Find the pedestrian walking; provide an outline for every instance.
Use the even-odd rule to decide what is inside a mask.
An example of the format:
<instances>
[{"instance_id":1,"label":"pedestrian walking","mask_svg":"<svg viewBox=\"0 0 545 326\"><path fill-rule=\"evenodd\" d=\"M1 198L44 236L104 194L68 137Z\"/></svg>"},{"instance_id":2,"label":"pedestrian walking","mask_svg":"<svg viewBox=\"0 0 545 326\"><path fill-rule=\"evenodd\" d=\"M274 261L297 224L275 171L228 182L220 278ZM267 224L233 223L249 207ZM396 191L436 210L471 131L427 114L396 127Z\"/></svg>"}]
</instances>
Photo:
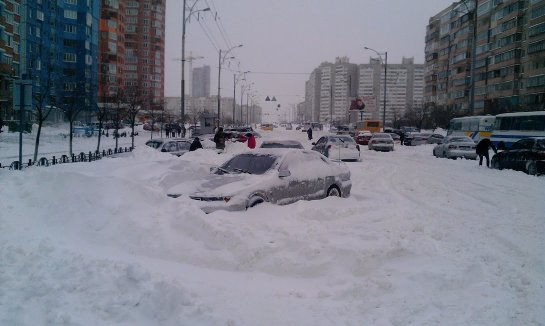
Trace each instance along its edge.
<instances>
[{"instance_id":1,"label":"pedestrian walking","mask_svg":"<svg viewBox=\"0 0 545 326\"><path fill-rule=\"evenodd\" d=\"M252 133L248 133L246 134L247 140L247 144L248 148L253 149L256 147L256 141L255 137Z\"/></svg>"},{"instance_id":2,"label":"pedestrian walking","mask_svg":"<svg viewBox=\"0 0 545 326\"><path fill-rule=\"evenodd\" d=\"M187 131L185 125L182 125L181 128L181 137L184 138L186 137L186 133Z\"/></svg>"},{"instance_id":3,"label":"pedestrian walking","mask_svg":"<svg viewBox=\"0 0 545 326\"><path fill-rule=\"evenodd\" d=\"M308 131L307 129L307 135L309 140L312 140L313 138L312 132L313 133L312 127L309 127Z\"/></svg>"},{"instance_id":4,"label":"pedestrian walking","mask_svg":"<svg viewBox=\"0 0 545 326\"><path fill-rule=\"evenodd\" d=\"M167 138L169 138L171 133L171 128L170 124L167 124L165 127L165 133Z\"/></svg>"},{"instance_id":5,"label":"pedestrian walking","mask_svg":"<svg viewBox=\"0 0 545 326\"><path fill-rule=\"evenodd\" d=\"M483 157L486 158L486 166L489 167L489 160L490 162L489 155L489 150L490 146L493 149L494 153L498 153L496 148L492 143L489 138L484 138L477 144L476 148L476 152L479 156L479 166L482 166Z\"/></svg>"},{"instance_id":6,"label":"pedestrian walking","mask_svg":"<svg viewBox=\"0 0 545 326\"><path fill-rule=\"evenodd\" d=\"M216 149L222 149L222 151L225 147L225 135L222 127L219 127L214 137L214 141L216 145Z\"/></svg>"},{"instance_id":7,"label":"pedestrian walking","mask_svg":"<svg viewBox=\"0 0 545 326\"><path fill-rule=\"evenodd\" d=\"M190 146L190 151L194 151L200 148L202 149L203 147L201 143L200 144L200 139L197 137L195 137L195 138L191 145Z\"/></svg>"},{"instance_id":8,"label":"pedestrian walking","mask_svg":"<svg viewBox=\"0 0 545 326\"><path fill-rule=\"evenodd\" d=\"M402 132L400 134L400 145L403 146L404 144L405 134L406 133Z\"/></svg>"},{"instance_id":9,"label":"pedestrian walking","mask_svg":"<svg viewBox=\"0 0 545 326\"><path fill-rule=\"evenodd\" d=\"M4 125L4 121L0 116L0 134L2 131L2 129Z\"/></svg>"}]
</instances>

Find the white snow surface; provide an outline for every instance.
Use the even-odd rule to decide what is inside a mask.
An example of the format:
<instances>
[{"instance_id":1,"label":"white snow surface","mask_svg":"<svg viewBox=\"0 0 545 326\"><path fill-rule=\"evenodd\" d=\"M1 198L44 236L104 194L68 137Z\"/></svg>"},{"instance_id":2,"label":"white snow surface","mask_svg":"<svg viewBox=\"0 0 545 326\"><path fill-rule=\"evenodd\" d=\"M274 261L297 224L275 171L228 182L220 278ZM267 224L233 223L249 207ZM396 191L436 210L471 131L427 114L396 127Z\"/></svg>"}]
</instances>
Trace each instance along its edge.
<instances>
[{"instance_id":1,"label":"white snow surface","mask_svg":"<svg viewBox=\"0 0 545 326\"><path fill-rule=\"evenodd\" d=\"M532 177L520 172L482 168L475 161L438 159L432 156L433 145L401 147L390 153L372 152L362 145L362 161L347 164L351 171L353 184L350 198L329 198L317 201L302 201L286 206L264 204L242 212L216 212L206 216L188 196L171 199L165 194L174 187L189 187L209 173L209 168L246 149L245 144L229 144L222 155L209 148L177 157L142 146L146 134L138 139L137 150L123 157L103 159L95 162L29 168L22 171L0 170L0 325L411 325L545 325L545 177ZM305 132L277 130L263 133L263 139L294 139L311 148ZM50 151L56 151L53 139L47 141Z\"/></svg>"}]
</instances>

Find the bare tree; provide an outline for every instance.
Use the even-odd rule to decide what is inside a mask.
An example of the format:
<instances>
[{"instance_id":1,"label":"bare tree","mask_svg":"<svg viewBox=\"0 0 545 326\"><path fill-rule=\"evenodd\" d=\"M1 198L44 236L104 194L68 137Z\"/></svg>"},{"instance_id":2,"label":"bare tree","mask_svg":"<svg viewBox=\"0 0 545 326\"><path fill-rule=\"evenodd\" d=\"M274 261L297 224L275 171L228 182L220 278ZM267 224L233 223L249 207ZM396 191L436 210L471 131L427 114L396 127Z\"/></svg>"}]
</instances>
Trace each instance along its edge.
<instances>
[{"instance_id":1,"label":"bare tree","mask_svg":"<svg viewBox=\"0 0 545 326\"><path fill-rule=\"evenodd\" d=\"M73 91L71 96L65 96L63 99L63 110L66 118L69 122L69 154L73 156L73 124L79 114L80 114L84 107L84 101L83 94L85 94L84 89L84 83L78 83L78 85L74 91Z\"/></svg>"},{"instance_id":2,"label":"bare tree","mask_svg":"<svg viewBox=\"0 0 545 326\"><path fill-rule=\"evenodd\" d=\"M52 71L55 68L50 68L48 71L48 77L45 82L40 84L38 92L34 92L33 96L34 98L34 107L35 109L34 114L37 125L38 123L38 128L35 140L35 146L34 151L33 162L37 162L42 127L44 122L48 117L52 111L55 106L57 97L56 96L56 88L58 80L52 78Z\"/></svg>"},{"instance_id":3,"label":"bare tree","mask_svg":"<svg viewBox=\"0 0 545 326\"><path fill-rule=\"evenodd\" d=\"M115 131L114 133L115 143L115 147L117 151L118 146L118 142L120 134L119 133L119 128L122 122L124 116L125 98L124 93L120 90L118 90L117 93L110 97L110 101L113 105L111 109L114 112L111 112L111 119L114 124Z\"/></svg>"},{"instance_id":4,"label":"bare tree","mask_svg":"<svg viewBox=\"0 0 545 326\"><path fill-rule=\"evenodd\" d=\"M142 104L143 104L141 87L137 86L133 86L126 89L125 95L126 111L126 116L130 124L131 128L131 148L134 148L134 140L135 134L134 127L135 129L136 118L142 108Z\"/></svg>"}]
</instances>

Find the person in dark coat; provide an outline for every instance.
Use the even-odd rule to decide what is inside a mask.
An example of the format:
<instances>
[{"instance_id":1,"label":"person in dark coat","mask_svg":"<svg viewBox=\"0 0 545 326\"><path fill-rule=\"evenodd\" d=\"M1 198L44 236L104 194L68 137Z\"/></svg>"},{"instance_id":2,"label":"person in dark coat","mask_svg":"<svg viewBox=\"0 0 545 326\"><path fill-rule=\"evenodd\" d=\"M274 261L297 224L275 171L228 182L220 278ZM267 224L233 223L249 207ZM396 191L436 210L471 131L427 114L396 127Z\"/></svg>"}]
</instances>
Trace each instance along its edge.
<instances>
[{"instance_id":1,"label":"person in dark coat","mask_svg":"<svg viewBox=\"0 0 545 326\"><path fill-rule=\"evenodd\" d=\"M252 133L248 133L246 134L247 140L247 144L248 148L253 149L256 147L256 141L255 137Z\"/></svg>"},{"instance_id":2,"label":"person in dark coat","mask_svg":"<svg viewBox=\"0 0 545 326\"><path fill-rule=\"evenodd\" d=\"M4 125L4 121L0 116L0 132L2 132L2 129Z\"/></svg>"},{"instance_id":3,"label":"person in dark coat","mask_svg":"<svg viewBox=\"0 0 545 326\"><path fill-rule=\"evenodd\" d=\"M217 149L224 149L225 147L225 135L221 126L216 133L214 137L214 141Z\"/></svg>"},{"instance_id":4,"label":"person in dark coat","mask_svg":"<svg viewBox=\"0 0 545 326\"><path fill-rule=\"evenodd\" d=\"M405 133L403 132L401 132L400 135L400 145L403 146L404 144L403 145L405 137Z\"/></svg>"},{"instance_id":5,"label":"person in dark coat","mask_svg":"<svg viewBox=\"0 0 545 326\"><path fill-rule=\"evenodd\" d=\"M496 148L491 142L489 138L484 138L477 144L476 148L476 152L479 156L479 166L482 166L483 157L487 158L486 159L486 166L489 167L489 150L490 146L493 149L494 153L498 153Z\"/></svg>"},{"instance_id":6,"label":"person in dark coat","mask_svg":"<svg viewBox=\"0 0 545 326\"><path fill-rule=\"evenodd\" d=\"M313 134L312 127L308 127L310 128L307 130L308 139L311 140L313 139L312 132Z\"/></svg>"},{"instance_id":7,"label":"person in dark coat","mask_svg":"<svg viewBox=\"0 0 545 326\"><path fill-rule=\"evenodd\" d=\"M195 137L195 138L191 145L190 146L190 151L194 151L200 148L202 149L203 147L201 143L200 144L200 139L197 137Z\"/></svg>"}]
</instances>

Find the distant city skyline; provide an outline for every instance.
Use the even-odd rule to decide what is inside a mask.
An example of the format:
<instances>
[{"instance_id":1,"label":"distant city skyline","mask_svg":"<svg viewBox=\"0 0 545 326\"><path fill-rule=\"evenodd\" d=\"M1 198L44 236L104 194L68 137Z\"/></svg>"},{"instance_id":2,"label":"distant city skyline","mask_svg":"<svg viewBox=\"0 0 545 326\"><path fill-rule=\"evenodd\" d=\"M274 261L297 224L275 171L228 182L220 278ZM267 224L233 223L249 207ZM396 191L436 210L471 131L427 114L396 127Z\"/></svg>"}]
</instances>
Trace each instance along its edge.
<instances>
[{"instance_id":1,"label":"distant city skyline","mask_svg":"<svg viewBox=\"0 0 545 326\"><path fill-rule=\"evenodd\" d=\"M430 18L454 2L449 0L425 0L414 2L399 0L384 2L369 0L345 0L336 2L326 1L300 0L296 1L280 0L274 2L250 0L200 0L194 8L201 9L210 7L211 12L199 13L200 22L194 14L186 26L186 52L205 57L198 62L211 66L211 94L217 95L218 51L240 44L244 46L231 52L241 62L240 71L252 71L247 76L247 81L255 83L258 98L265 111L276 111L277 106L263 100L268 96L275 96L282 108L288 108L304 100L305 83L313 69L325 61L334 62L336 57L347 56L352 64L367 64L370 57L376 57L375 53L364 49L364 45L380 52L388 51L388 63L401 63L402 57L415 57L415 63L424 63L424 52L426 27ZM181 5L179 1L167 0L166 31L166 57L165 96L180 96L181 64L175 60L181 56ZM237 63L233 61L225 63L221 81L222 95L233 96L233 71L239 70ZM217 21L222 29L221 34L213 18L217 11Z\"/></svg>"}]
</instances>

